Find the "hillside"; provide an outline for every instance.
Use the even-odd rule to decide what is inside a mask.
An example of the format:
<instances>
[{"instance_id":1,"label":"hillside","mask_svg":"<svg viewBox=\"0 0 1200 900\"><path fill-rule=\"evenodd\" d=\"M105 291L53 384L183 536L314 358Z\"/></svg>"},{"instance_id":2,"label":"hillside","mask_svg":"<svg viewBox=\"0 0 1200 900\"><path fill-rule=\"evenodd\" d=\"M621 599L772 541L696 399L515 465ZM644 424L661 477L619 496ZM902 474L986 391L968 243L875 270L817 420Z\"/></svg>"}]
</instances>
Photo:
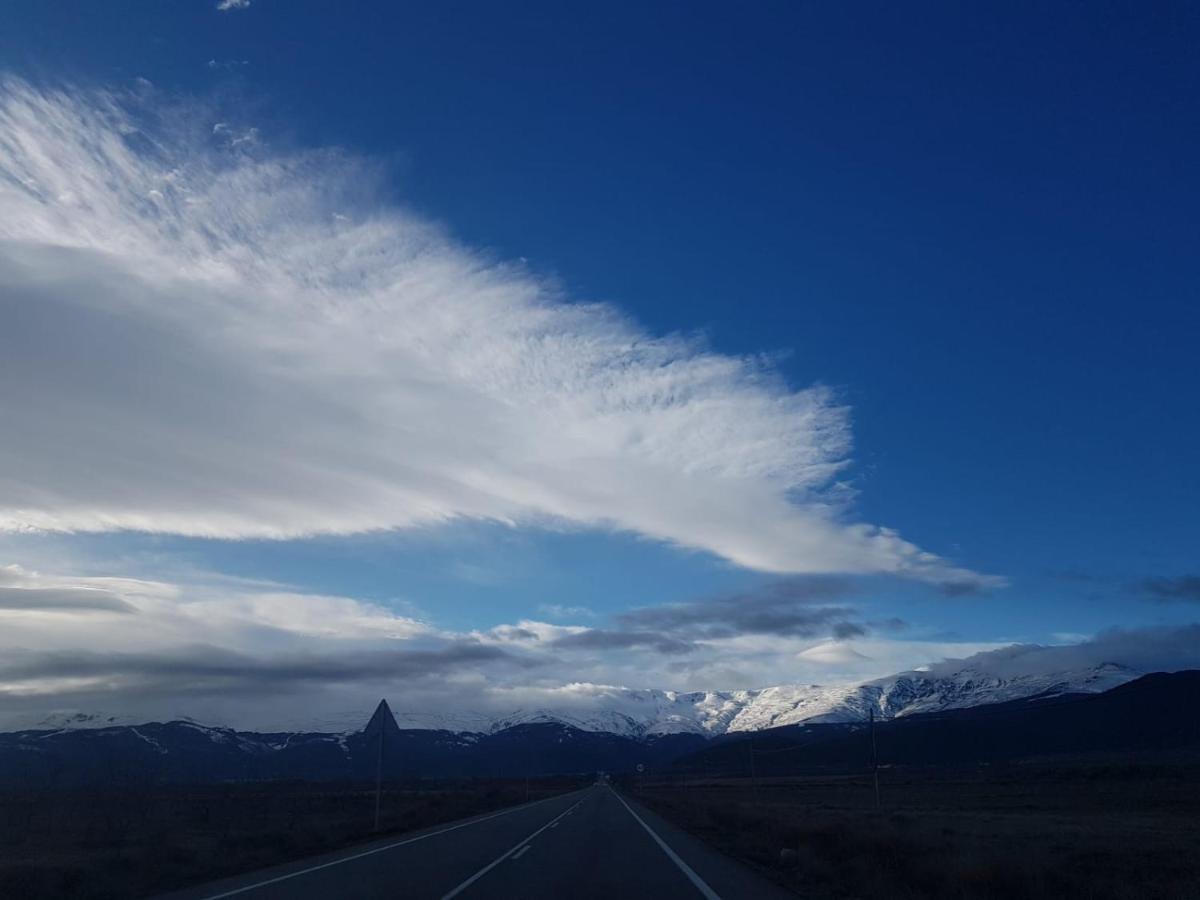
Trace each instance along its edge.
<instances>
[{"instance_id":1,"label":"hillside","mask_svg":"<svg viewBox=\"0 0 1200 900\"><path fill-rule=\"evenodd\" d=\"M1048 756L1153 752L1200 748L1200 721L1191 712L1200 693L1200 671L1151 674L1096 695L1076 694L1049 695L935 713L916 714L876 724L875 737L880 765L937 766L994 763ZM772 729L751 735L732 735L678 761L679 770L748 775L751 740L758 775L801 773L807 771L861 771L870 765L871 746L868 726L860 721L852 724L809 724Z\"/></svg>"}]
</instances>

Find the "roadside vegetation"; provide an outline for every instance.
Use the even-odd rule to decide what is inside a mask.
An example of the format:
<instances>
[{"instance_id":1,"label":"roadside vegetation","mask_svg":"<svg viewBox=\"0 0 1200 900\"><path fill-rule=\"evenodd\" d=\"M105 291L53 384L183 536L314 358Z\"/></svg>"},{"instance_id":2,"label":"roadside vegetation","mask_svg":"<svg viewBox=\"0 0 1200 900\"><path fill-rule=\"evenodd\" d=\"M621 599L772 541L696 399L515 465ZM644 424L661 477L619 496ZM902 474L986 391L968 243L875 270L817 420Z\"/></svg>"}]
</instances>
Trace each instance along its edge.
<instances>
[{"instance_id":1,"label":"roadside vegetation","mask_svg":"<svg viewBox=\"0 0 1200 900\"><path fill-rule=\"evenodd\" d=\"M759 868L807 898L874 900L1070 900L1191 900L1200 896L1200 778L1190 761L1155 764L1026 765L964 770L883 770L879 811L870 776L751 779L646 780L633 791L643 803L716 847Z\"/></svg>"},{"instance_id":2,"label":"roadside vegetation","mask_svg":"<svg viewBox=\"0 0 1200 900\"><path fill-rule=\"evenodd\" d=\"M382 796L379 831L374 830L375 791L373 785L271 783L131 788L115 790L8 791L0 794L0 897L31 899L57 897L96 899L142 897L332 850L387 835L419 829L542 798L580 786L572 779L533 780L484 780L387 786Z\"/></svg>"}]
</instances>

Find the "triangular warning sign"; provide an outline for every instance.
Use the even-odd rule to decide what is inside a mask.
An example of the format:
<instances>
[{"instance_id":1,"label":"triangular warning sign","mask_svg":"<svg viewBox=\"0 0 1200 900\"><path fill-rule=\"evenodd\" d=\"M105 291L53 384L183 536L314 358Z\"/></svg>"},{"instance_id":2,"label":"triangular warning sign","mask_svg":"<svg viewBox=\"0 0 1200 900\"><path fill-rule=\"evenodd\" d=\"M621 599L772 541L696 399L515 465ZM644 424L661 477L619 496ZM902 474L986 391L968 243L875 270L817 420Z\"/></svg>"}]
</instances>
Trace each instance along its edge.
<instances>
[{"instance_id":1,"label":"triangular warning sign","mask_svg":"<svg viewBox=\"0 0 1200 900\"><path fill-rule=\"evenodd\" d=\"M399 735L399 729L394 716L386 700L380 701L373 715L363 731L366 736L373 739L382 734L386 740Z\"/></svg>"}]
</instances>

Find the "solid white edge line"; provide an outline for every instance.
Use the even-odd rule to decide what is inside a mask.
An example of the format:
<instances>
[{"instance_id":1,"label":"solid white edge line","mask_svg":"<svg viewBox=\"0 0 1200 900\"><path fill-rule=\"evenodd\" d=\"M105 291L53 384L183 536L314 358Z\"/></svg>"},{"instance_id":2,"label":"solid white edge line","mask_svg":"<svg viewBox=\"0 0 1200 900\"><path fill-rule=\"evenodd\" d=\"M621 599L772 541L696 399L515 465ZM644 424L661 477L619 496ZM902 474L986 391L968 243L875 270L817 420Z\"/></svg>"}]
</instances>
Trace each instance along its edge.
<instances>
[{"instance_id":1,"label":"solid white edge line","mask_svg":"<svg viewBox=\"0 0 1200 900\"><path fill-rule=\"evenodd\" d=\"M524 838L508 850L447 893L442 896L441 900L451 900L510 856L517 850L530 842L539 834L555 824L584 801L581 799L568 810L561 813L548 823Z\"/></svg>"},{"instance_id":2,"label":"solid white edge line","mask_svg":"<svg viewBox=\"0 0 1200 900\"><path fill-rule=\"evenodd\" d=\"M683 861L647 823L642 819L610 785L610 789L614 795L641 826L646 830L659 846L686 876L707 900L721 900L720 896L707 885L694 870Z\"/></svg>"},{"instance_id":3,"label":"solid white edge line","mask_svg":"<svg viewBox=\"0 0 1200 900\"><path fill-rule=\"evenodd\" d=\"M463 828L523 809L527 809L556 798L549 797L540 800L506 809L435 831L374 848L355 854L251 884L213 895L205 895L203 900L219 900L307 874L313 872L393 849Z\"/></svg>"}]
</instances>

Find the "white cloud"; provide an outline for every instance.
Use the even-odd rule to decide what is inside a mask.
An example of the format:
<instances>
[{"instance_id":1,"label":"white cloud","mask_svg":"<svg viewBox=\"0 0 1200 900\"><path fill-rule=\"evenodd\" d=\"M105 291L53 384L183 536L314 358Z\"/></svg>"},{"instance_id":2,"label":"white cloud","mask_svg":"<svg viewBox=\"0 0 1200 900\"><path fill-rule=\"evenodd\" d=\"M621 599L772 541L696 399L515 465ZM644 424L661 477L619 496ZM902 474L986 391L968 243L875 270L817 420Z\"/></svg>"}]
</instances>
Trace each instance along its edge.
<instances>
[{"instance_id":1,"label":"white cloud","mask_svg":"<svg viewBox=\"0 0 1200 900\"><path fill-rule=\"evenodd\" d=\"M284 586L192 572L168 579L39 573L14 565L0 566L0 731L42 720L51 710L76 709L145 718L189 716L207 721L257 729L359 725L378 697L391 697L399 710L420 717L474 712L500 714L542 706L592 708L617 686L671 690L728 690L786 684L849 684L920 667L937 675L967 667L999 677L1086 669L1108 661L1145 671L1200 667L1200 626L1105 632L1081 645L1047 647L979 642L940 642L863 637L848 641L753 633L696 641L693 651L680 655L659 653L652 642L621 646L578 638L613 633L602 629L525 620L478 632L451 632L374 603L353 598L304 593ZM3 602L14 591L28 592L22 602Z\"/></svg>"},{"instance_id":2,"label":"white cloud","mask_svg":"<svg viewBox=\"0 0 1200 900\"><path fill-rule=\"evenodd\" d=\"M516 524L564 524L625 530L771 572L878 572L951 583L979 583L979 577L918 548L889 529L846 521L845 493L835 482L850 452L848 413L825 387L790 390L763 360L717 354L690 337L649 335L608 306L571 302L544 280L466 249L411 213L373 203L378 183L370 165L335 152L272 154L254 132L190 112L105 93L41 91L9 79L0 89L0 400L6 436L0 444L0 530L101 531L127 529L232 538L275 538L425 526L464 518Z\"/></svg>"},{"instance_id":3,"label":"white cloud","mask_svg":"<svg viewBox=\"0 0 1200 900\"><path fill-rule=\"evenodd\" d=\"M9 607L0 604L0 615L4 615L3 641L6 646L40 650L67 651L86 648L130 652L205 642L231 651L251 653L297 647L319 637L312 647L331 646L330 639L349 641L382 641L437 637L440 633L418 620L398 615L383 606L349 598L297 592L284 586L201 575L182 582L132 578L45 574L14 565L0 567L0 589L51 595L88 592L121 601L121 608L100 602L94 609L122 613L105 625L90 615L80 615L73 621L55 613L66 610L29 604ZM130 613L137 618L133 624L125 617Z\"/></svg>"},{"instance_id":4,"label":"white cloud","mask_svg":"<svg viewBox=\"0 0 1200 900\"><path fill-rule=\"evenodd\" d=\"M286 586L187 570L154 578L45 573L10 564L0 568L0 730L41 720L50 710L72 708L145 718L187 715L210 721L256 728L294 727L356 714L382 695L392 697L405 712L422 715L476 711L506 714L519 707L566 701L585 686L612 685L682 690L748 688L780 683L860 680L932 660L994 646L875 641L838 642L836 659L822 654L827 639L751 634L701 641L686 655L663 655L651 642L588 641L587 636L611 637L605 629L524 619L483 631L453 632L374 603L353 598L305 593ZM22 592L21 602L4 600L12 592Z\"/></svg>"},{"instance_id":5,"label":"white cloud","mask_svg":"<svg viewBox=\"0 0 1200 900\"><path fill-rule=\"evenodd\" d=\"M1076 644L1085 642L1091 640L1094 636L1088 633L1074 632L1054 632L1051 636L1055 642L1063 644Z\"/></svg>"},{"instance_id":6,"label":"white cloud","mask_svg":"<svg viewBox=\"0 0 1200 900\"><path fill-rule=\"evenodd\" d=\"M832 641L818 644L803 651L798 655L803 659L827 664L841 665L852 664L869 659L869 657L843 642Z\"/></svg>"},{"instance_id":7,"label":"white cloud","mask_svg":"<svg viewBox=\"0 0 1200 900\"><path fill-rule=\"evenodd\" d=\"M216 7L220 11L227 11L245 9L251 5L251 0L219 0Z\"/></svg>"}]
</instances>

